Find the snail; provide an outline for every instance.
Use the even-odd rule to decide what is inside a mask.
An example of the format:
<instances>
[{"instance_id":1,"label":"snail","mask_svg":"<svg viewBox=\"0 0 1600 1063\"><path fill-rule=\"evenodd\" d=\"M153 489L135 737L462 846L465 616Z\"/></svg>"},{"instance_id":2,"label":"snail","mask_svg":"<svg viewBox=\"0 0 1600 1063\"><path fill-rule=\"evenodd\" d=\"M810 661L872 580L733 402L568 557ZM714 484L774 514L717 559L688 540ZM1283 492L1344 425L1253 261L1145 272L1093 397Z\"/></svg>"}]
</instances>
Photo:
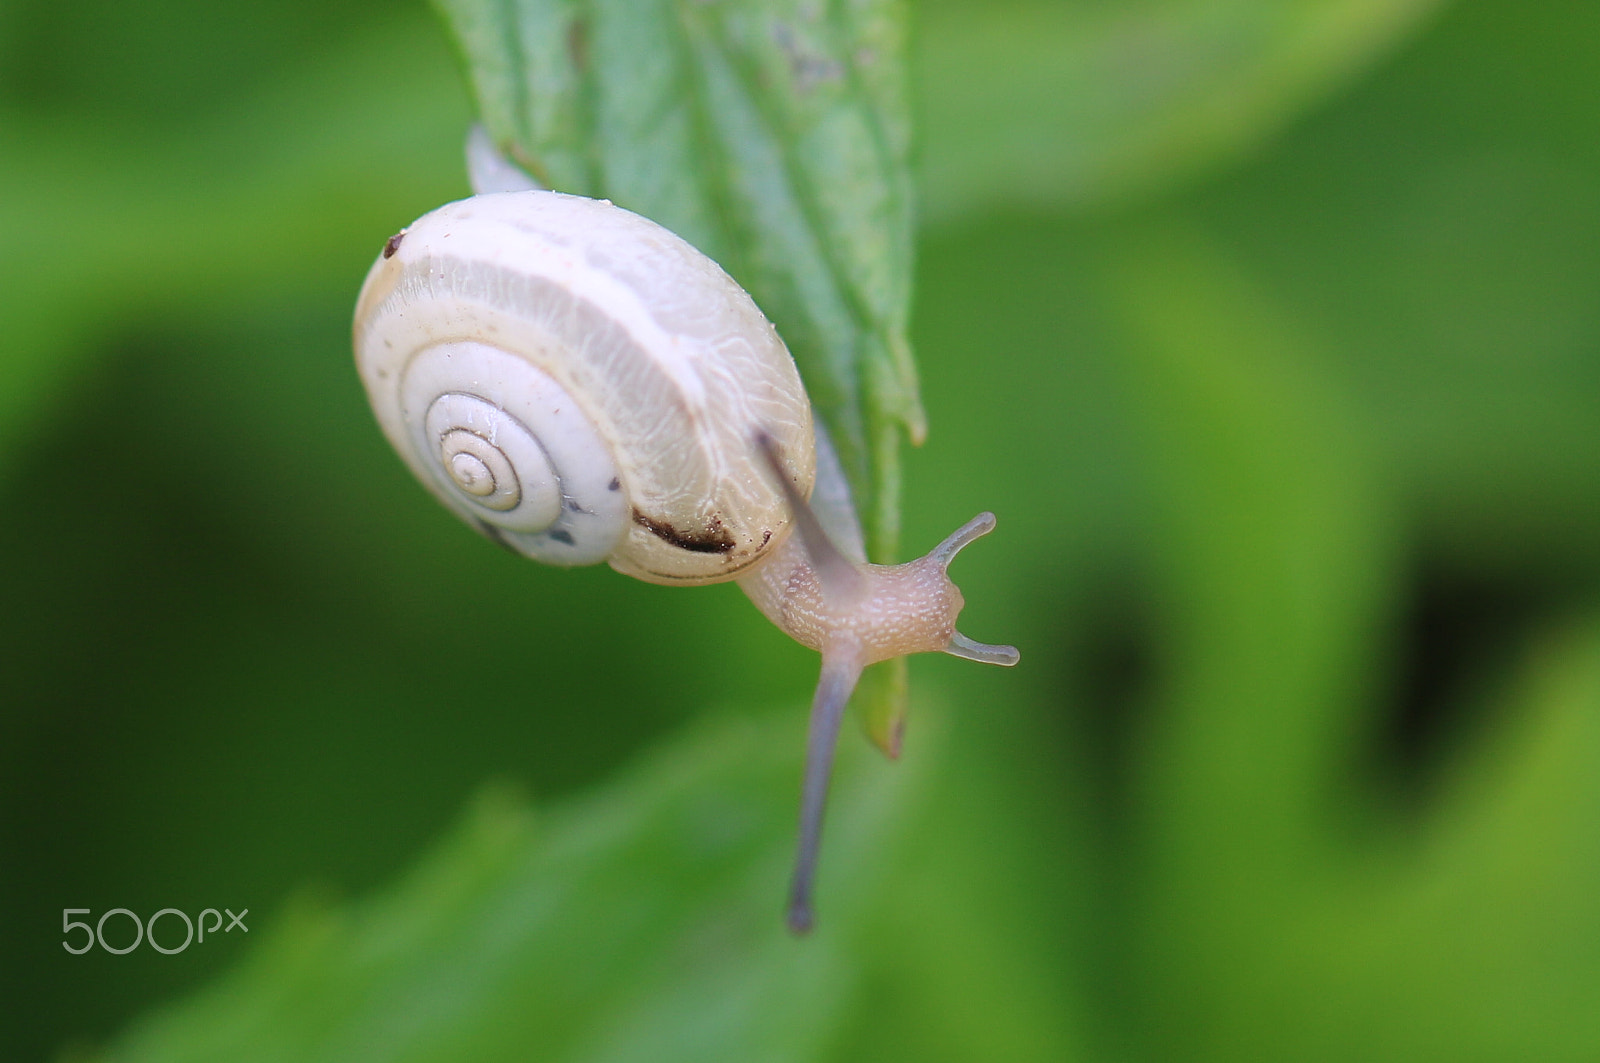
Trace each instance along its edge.
<instances>
[{"instance_id":1,"label":"snail","mask_svg":"<svg viewBox=\"0 0 1600 1063\"><path fill-rule=\"evenodd\" d=\"M945 570L960 548L994 528L993 515L980 514L919 560L899 565L867 564L843 471L812 411L794 363L776 330L741 287L709 258L658 224L608 202L539 189L475 131L468 152L476 195L432 211L388 240L360 290L353 331L357 367L383 433L418 478L449 508L485 535L520 554L558 566L606 562L619 571L653 583L690 585L735 580L764 615L823 659L809 724L800 836L786 919L797 933L813 924L812 891L826 791L843 710L864 666L904 654L939 651L989 663L1015 665L1016 649L973 642L954 629L963 600Z\"/></svg>"}]
</instances>

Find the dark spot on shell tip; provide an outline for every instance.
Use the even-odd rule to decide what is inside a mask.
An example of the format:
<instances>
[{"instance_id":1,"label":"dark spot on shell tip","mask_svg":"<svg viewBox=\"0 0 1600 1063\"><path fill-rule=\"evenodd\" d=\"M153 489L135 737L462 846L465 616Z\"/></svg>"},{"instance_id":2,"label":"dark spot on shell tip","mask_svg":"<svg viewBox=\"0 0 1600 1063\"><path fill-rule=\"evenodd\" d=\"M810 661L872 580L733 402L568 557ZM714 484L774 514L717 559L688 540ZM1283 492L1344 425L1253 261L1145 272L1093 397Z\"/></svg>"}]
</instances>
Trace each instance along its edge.
<instances>
[{"instance_id":1,"label":"dark spot on shell tip","mask_svg":"<svg viewBox=\"0 0 1600 1063\"><path fill-rule=\"evenodd\" d=\"M618 478L613 478L608 485L608 490L612 491L616 491L620 489L620 482Z\"/></svg>"},{"instance_id":2,"label":"dark spot on shell tip","mask_svg":"<svg viewBox=\"0 0 1600 1063\"><path fill-rule=\"evenodd\" d=\"M705 531L688 532L675 528L666 522L656 520L635 509L633 515L634 522L669 544L689 552L726 554L732 552L736 545L732 536L716 517L711 518Z\"/></svg>"},{"instance_id":3,"label":"dark spot on shell tip","mask_svg":"<svg viewBox=\"0 0 1600 1063\"><path fill-rule=\"evenodd\" d=\"M385 260L391 258L398 250L408 230L403 229L389 238L386 242L382 252L382 256Z\"/></svg>"}]
</instances>

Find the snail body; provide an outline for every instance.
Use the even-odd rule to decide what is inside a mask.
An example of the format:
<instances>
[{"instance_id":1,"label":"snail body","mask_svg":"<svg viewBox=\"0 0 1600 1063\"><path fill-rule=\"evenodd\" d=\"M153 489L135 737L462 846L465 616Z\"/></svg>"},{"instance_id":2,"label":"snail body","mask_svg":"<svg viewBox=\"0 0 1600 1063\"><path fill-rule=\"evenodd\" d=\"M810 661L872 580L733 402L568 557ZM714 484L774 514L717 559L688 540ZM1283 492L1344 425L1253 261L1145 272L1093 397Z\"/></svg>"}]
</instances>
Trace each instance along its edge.
<instances>
[{"instance_id":1,"label":"snail body","mask_svg":"<svg viewBox=\"0 0 1600 1063\"><path fill-rule=\"evenodd\" d=\"M696 584L736 580L763 613L792 637L822 653L822 673L812 710L798 862L789 906L789 924L798 931L811 926L810 892L832 753L844 706L865 665L907 653L941 651L992 663L1015 664L1016 650L974 643L954 630L963 599L944 571L959 548L994 527L990 514L975 519L922 559L894 567L865 564L843 474L814 421L798 371L777 333L746 293L711 260L663 227L606 202L530 188L477 195L431 212L388 241L361 289L353 328L357 367L383 432L420 480L449 508L502 546L559 566L606 562L619 571L658 584Z\"/></svg>"}]
</instances>

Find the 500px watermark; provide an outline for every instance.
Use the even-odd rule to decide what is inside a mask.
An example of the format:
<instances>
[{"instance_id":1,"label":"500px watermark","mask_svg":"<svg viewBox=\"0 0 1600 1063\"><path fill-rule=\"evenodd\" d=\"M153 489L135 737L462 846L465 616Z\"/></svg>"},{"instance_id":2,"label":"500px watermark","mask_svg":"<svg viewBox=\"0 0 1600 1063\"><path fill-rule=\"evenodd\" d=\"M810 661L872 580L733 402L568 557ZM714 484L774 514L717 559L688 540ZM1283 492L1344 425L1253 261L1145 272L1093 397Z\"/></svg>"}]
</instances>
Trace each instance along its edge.
<instances>
[{"instance_id":1,"label":"500px watermark","mask_svg":"<svg viewBox=\"0 0 1600 1063\"><path fill-rule=\"evenodd\" d=\"M62 941L63 948L70 953L81 954L88 952L97 944L106 952L118 955L129 953L145 941L158 952L169 955L183 952L196 938L196 922L180 909L165 908L152 915L143 923L134 912L125 908L115 908L105 911L92 928L88 922L71 919L75 915L92 915L92 909L78 909L63 909L63 932L69 939L76 929L84 930L83 943L77 948L68 938ZM107 920L120 915L133 923L133 941L122 947L114 947L105 940L104 931ZM174 947L163 946L156 939L156 924L165 916L181 920L186 929L186 935L181 944ZM207 932L215 935L222 926L222 913L213 908L206 908L198 916L198 940L203 943ZM249 929L242 921L250 909L246 908L236 915L225 907L229 922L223 933L230 933L236 926L247 934ZM212 925L208 928L205 923L208 915L212 917Z\"/></svg>"}]
</instances>

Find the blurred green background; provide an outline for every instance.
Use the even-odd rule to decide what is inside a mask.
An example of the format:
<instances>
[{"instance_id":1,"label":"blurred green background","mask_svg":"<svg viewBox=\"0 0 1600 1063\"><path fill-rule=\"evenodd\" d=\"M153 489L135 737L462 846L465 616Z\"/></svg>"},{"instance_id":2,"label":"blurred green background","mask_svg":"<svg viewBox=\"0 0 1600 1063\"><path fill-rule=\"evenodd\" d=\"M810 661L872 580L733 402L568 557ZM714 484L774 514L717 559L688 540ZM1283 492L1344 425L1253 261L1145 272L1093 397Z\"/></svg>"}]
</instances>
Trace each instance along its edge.
<instances>
[{"instance_id":1,"label":"blurred green background","mask_svg":"<svg viewBox=\"0 0 1600 1063\"><path fill-rule=\"evenodd\" d=\"M905 759L892 766L847 731L823 862L817 935L791 942L779 919L814 658L765 625L732 586L683 591L521 562L468 532L413 483L371 422L347 349L353 293L386 235L465 189L459 145L472 110L443 26L422 4L277 0L224 9L190 0L62 5L26 0L0 8L0 1023L9 1059L89 1052L144 1059L1594 1059L1600 1052L1600 70L1600 8L1584 4L1318 2L926 3L913 8L922 226L913 330L932 434L907 460L905 550L918 553L981 508L1001 525L957 564L968 634L1023 649L1015 672L918 658ZM230 907L250 926L172 955L63 951L60 910Z\"/></svg>"}]
</instances>

